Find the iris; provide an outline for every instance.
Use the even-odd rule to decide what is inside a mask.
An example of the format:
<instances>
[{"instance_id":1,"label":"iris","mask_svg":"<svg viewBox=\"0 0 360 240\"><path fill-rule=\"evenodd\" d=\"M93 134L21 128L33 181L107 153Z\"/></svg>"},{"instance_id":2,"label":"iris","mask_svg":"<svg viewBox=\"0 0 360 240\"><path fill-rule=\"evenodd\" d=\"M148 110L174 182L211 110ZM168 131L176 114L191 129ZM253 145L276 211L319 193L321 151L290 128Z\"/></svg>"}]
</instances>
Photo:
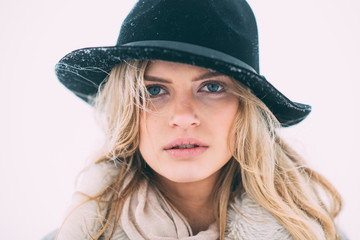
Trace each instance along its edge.
<instances>
[{"instance_id":1,"label":"iris","mask_svg":"<svg viewBox=\"0 0 360 240\"><path fill-rule=\"evenodd\" d=\"M211 92L217 92L219 90L220 86L218 84L212 83L210 83L206 85L208 90Z\"/></svg>"},{"instance_id":2,"label":"iris","mask_svg":"<svg viewBox=\"0 0 360 240\"><path fill-rule=\"evenodd\" d=\"M161 90L162 89L158 86L151 86L147 87L147 89L149 93L151 96L155 96L159 94Z\"/></svg>"}]
</instances>

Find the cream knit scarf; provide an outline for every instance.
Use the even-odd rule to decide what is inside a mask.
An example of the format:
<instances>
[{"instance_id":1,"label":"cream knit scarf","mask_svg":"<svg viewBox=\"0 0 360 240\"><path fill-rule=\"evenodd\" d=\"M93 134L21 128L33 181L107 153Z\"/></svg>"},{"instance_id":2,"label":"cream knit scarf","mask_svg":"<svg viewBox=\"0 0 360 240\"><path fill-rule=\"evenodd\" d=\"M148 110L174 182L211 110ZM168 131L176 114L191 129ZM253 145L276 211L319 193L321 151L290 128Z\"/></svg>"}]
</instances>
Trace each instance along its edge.
<instances>
[{"instance_id":1,"label":"cream knit scarf","mask_svg":"<svg viewBox=\"0 0 360 240\"><path fill-rule=\"evenodd\" d=\"M144 180L137 192L127 199L120 220L113 237L114 240L172 240L176 239L187 240L215 240L219 238L218 228L215 223L210 225L208 229L193 236L190 226L184 218L170 207L157 191ZM293 239L287 230L266 210L253 201L246 193L236 199L234 204L228 207L226 233L226 239L261 240L283 239L284 240ZM59 240L76 240L93 239L90 237L96 234L101 226L98 216L96 202L91 201L78 208L70 214L59 234ZM113 164L105 163L92 166L85 174L79 187L79 191L83 192L89 195L93 195L99 192L111 183L118 173L118 169L115 168ZM72 206L76 206L87 197L75 192ZM321 229L318 225L314 224L320 234L318 239L325 239L321 233ZM100 206L100 213L105 210L105 206Z\"/></svg>"}]
</instances>

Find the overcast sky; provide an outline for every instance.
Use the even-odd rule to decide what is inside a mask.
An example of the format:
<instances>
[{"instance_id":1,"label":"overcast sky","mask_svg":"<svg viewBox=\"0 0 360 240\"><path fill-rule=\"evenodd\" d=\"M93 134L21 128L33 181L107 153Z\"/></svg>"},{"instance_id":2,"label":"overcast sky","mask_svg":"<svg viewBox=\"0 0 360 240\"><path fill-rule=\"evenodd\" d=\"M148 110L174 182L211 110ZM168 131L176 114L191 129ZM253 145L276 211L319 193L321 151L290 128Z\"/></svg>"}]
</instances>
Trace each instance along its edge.
<instances>
[{"instance_id":1,"label":"overcast sky","mask_svg":"<svg viewBox=\"0 0 360 240\"><path fill-rule=\"evenodd\" d=\"M84 47L113 45L116 41L121 22L135 1L126 0L106 0L102 1L86 0L63 0L59 1L31 0L0 1L0 79L1 83L0 104L1 109L0 128L0 240L15 239L37 239L59 226L74 189L74 178L101 143L101 134L93 118L92 109L62 86L54 76L54 66L61 57L73 50ZM357 217L360 213L359 167L360 103L359 91L360 85L359 69L360 39L360 5L358 0L296 0L249 0L257 18L260 38L260 69L269 81L292 100L313 105L313 111L303 123L281 131L284 136L308 161L311 166L330 179L343 196L345 205L338 222L351 239L360 239Z\"/></svg>"}]
</instances>

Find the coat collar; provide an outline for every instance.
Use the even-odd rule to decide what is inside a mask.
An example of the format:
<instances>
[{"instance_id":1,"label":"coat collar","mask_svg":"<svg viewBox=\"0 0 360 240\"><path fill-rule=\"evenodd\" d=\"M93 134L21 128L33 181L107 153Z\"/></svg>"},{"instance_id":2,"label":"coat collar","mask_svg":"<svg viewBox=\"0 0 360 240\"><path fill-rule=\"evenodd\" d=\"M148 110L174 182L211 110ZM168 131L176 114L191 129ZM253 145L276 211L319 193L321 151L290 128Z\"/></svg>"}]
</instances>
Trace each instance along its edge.
<instances>
[{"instance_id":1,"label":"coat collar","mask_svg":"<svg viewBox=\"0 0 360 240\"><path fill-rule=\"evenodd\" d=\"M118 174L118 168L114 167L114 163L101 163L92 166L84 173L78 187L78 191L74 194L72 203L70 210L77 208L71 213L60 231L58 240L71 239L75 240L92 239L90 235L94 235L102 225L98 220L98 210L103 211L106 209L106 205L99 205L100 209L97 209L98 205L96 201L89 201L84 204L80 204L88 198L82 194L93 195L97 194L111 184ZM290 234L271 213L256 203L248 194L244 193L235 199L234 203L229 206L227 214L226 235L226 239L260 240L261 239L293 239ZM113 239L128 240L127 234L120 225L116 229ZM188 238L195 240L197 238ZM318 239L326 239L322 237Z\"/></svg>"}]
</instances>

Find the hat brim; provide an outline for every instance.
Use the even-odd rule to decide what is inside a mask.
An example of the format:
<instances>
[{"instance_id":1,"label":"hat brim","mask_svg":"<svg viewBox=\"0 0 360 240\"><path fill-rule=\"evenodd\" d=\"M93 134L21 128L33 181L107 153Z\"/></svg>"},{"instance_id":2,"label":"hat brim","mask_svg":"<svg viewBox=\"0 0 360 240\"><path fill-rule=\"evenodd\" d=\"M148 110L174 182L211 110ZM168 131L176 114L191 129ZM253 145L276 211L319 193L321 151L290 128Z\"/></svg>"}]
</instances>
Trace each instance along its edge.
<instances>
[{"instance_id":1,"label":"hat brim","mask_svg":"<svg viewBox=\"0 0 360 240\"><path fill-rule=\"evenodd\" d=\"M259 75L255 70L245 63L236 58L218 51L191 44L167 41L141 41L120 46L85 48L76 50L68 54L57 63L55 67L56 74L61 83L83 100L89 103L92 98L98 91L100 85L109 74L112 68L119 63L132 60L162 60L194 65L215 70L232 77L251 89L254 94L268 106L283 127L291 126L300 122L307 117L311 110L311 106L291 101L267 81L264 76Z\"/></svg>"}]
</instances>

